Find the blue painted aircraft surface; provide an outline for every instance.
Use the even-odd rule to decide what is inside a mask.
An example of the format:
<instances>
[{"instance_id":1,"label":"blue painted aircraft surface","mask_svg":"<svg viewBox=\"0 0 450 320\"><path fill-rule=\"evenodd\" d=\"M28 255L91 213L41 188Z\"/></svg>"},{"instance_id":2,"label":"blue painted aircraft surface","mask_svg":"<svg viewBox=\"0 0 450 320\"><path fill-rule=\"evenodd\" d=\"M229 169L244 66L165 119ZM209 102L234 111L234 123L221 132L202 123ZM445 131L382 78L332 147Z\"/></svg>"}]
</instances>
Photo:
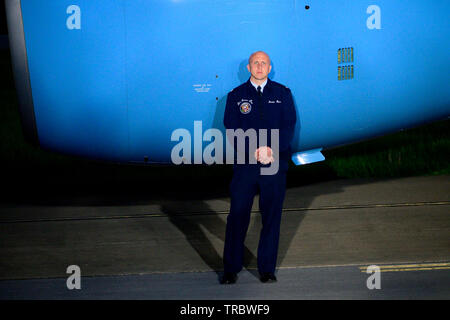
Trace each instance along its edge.
<instances>
[{"instance_id":1,"label":"blue painted aircraft surface","mask_svg":"<svg viewBox=\"0 0 450 320\"><path fill-rule=\"evenodd\" d=\"M450 113L450 2L446 0L419 1L381 0L309 0L227 0L6 0L10 46L24 132L29 140L48 150L90 158L129 163L171 163L171 151L178 142L170 138L175 129L185 128L204 148L210 143L201 137L207 129L216 128L224 133L223 118L227 92L248 79L247 60L252 51L263 50L270 55L273 67L269 78L288 86L293 93L298 117L292 146L294 163L299 164L323 160L320 150L368 139L448 117ZM194 121L201 121L200 137L195 137Z\"/></svg>"}]
</instances>

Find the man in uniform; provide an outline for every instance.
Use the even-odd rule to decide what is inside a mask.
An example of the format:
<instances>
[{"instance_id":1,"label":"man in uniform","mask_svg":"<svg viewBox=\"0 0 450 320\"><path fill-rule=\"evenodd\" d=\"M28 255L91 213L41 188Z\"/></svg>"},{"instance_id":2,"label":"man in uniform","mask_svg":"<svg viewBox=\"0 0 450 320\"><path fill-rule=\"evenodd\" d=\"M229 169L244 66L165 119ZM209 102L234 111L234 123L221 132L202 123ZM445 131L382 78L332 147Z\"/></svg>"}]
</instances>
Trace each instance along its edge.
<instances>
[{"instance_id":1,"label":"man in uniform","mask_svg":"<svg viewBox=\"0 0 450 320\"><path fill-rule=\"evenodd\" d=\"M226 128L236 130L241 129L245 132L250 129L257 131L258 147L254 153L246 144L245 151L245 163L241 164L234 162L232 182L230 186L231 200L231 206L227 221L223 260L224 264L224 273L221 284L231 284L236 282L238 272L242 269L244 246L244 242L249 224L254 195L259 191L259 204L262 220L262 228L258 245L257 262L261 282L267 282L276 281L275 273L280 229L282 207L285 194L287 168L290 155L290 144L293 137L296 120L296 113L292 96L290 89L267 78L271 70L270 57L265 52L259 51L251 54L247 68L251 74L248 81L228 93L224 118L224 124ZM262 174L262 169L276 164L277 171L270 174ZM270 132L274 130L278 132L278 141L272 141ZM267 129L267 139L260 138L261 129ZM235 146L234 140L229 142Z\"/></svg>"}]
</instances>

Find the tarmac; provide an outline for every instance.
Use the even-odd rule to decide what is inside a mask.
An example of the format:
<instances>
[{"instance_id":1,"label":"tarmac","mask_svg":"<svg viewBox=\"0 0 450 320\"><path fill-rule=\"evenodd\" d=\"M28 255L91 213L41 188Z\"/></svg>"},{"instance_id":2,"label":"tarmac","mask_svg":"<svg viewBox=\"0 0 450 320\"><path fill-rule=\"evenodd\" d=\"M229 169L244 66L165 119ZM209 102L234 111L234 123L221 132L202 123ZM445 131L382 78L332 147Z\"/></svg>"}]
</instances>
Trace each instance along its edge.
<instances>
[{"instance_id":1,"label":"tarmac","mask_svg":"<svg viewBox=\"0 0 450 320\"><path fill-rule=\"evenodd\" d=\"M219 284L222 268L222 259L226 222L230 201L227 196L205 199L167 198L132 204L89 205L90 199L76 200L70 205L57 203L51 204L4 203L0 207L0 299L7 299L446 299L450 298L450 175L383 179L359 179L326 181L288 188L284 205L278 260L277 282L269 285L259 282L256 267L256 253L261 225L256 196L246 240L245 265L235 285L225 286ZM381 267L381 290L369 289L367 268L370 264ZM66 282L72 274L66 270L73 265L78 266L81 273L81 289L69 290Z\"/></svg>"}]
</instances>

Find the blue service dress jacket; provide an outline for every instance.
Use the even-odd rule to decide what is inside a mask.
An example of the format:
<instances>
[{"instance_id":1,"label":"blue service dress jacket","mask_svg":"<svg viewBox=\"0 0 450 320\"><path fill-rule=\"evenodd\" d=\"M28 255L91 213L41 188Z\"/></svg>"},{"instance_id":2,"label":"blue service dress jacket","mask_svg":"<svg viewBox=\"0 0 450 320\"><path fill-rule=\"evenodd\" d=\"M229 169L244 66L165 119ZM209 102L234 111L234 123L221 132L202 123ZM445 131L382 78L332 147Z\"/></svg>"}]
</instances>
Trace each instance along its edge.
<instances>
[{"instance_id":1,"label":"blue service dress jacket","mask_svg":"<svg viewBox=\"0 0 450 320\"><path fill-rule=\"evenodd\" d=\"M246 132L249 129L253 129L257 132L258 143L257 148L265 144L259 144L260 137L259 134L259 129L267 129L267 146L272 147L271 134L271 129L279 129L279 152L280 170L284 171L287 170L289 158L291 154L291 142L294 135L294 131L297 117L291 90L285 86L269 79L268 79L261 96L251 83L250 80L237 87L228 93L224 118L224 124L226 129L241 129ZM245 150L245 162L244 166L251 165L249 159L255 155L249 150L248 140ZM236 150L237 144L236 137L233 146ZM236 165L237 152L236 151L234 164ZM257 165L262 166L259 162Z\"/></svg>"}]
</instances>

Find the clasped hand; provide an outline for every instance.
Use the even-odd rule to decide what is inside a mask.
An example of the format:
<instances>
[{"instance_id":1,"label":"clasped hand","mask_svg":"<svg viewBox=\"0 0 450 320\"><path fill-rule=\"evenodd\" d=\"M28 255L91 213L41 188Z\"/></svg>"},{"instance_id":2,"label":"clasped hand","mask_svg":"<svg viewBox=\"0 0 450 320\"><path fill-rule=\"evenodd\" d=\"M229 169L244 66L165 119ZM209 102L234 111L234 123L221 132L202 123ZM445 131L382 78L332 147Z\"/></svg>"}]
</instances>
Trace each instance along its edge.
<instances>
[{"instance_id":1,"label":"clasped hand","mask_svg":"<svg viewBox=\"0 0 450 320\"><path fill-rule=\"evenodd\" d=\"M264 146L263 147L259 147L254 153L255 159L263 164L268 164L274 162L274 159L272 155L272 150L270 147Z\"/></svg>"}]
</instances>

